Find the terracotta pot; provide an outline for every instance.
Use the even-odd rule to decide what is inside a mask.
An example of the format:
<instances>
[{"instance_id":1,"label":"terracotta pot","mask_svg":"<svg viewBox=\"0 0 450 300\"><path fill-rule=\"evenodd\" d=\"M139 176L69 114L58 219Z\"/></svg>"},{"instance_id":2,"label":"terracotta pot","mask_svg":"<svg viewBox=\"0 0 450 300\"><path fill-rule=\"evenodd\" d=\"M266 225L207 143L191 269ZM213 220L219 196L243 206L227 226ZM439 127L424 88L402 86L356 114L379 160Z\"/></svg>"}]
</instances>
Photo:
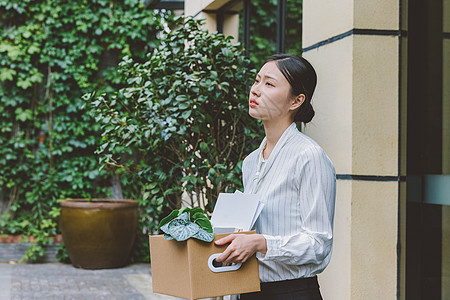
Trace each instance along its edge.
<instances>
[{"instance_id":1,"label":"terracotta pot","mask_svg":"<svg viewBox=\"0 0 450 300\"><path fill-rule=\"evenodd\" d=\"M128 262L129 255L135 239L138 225L138 201L134 200L94 199L90 201L82 199L61 200L61 208L60 221L62 236L70 258L74 266L87 269L93 269L116 268L125 266Z\"/></svg>"}]
</instances>

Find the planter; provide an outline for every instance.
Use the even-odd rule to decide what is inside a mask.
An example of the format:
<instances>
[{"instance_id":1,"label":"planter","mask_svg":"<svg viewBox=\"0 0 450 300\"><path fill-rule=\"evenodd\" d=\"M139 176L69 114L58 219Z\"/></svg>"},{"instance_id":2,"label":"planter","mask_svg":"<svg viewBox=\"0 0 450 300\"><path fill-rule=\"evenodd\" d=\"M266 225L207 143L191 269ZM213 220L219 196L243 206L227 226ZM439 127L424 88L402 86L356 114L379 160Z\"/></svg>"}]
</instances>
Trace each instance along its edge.
<instances>
[{"instance_id":1,"label":"planter","mask_svg":"<svg viewBox=\"0 0 450 300\"><path fill-rule=\"evenodd\" d=\"M91 269L118 268L126 265L135 239L138 225L138 201L132 200L96 199L89 201L84 199L61 200L61 209L60 222L63 239L72 263L76 267Z\"/></svg>"}]
</instances>

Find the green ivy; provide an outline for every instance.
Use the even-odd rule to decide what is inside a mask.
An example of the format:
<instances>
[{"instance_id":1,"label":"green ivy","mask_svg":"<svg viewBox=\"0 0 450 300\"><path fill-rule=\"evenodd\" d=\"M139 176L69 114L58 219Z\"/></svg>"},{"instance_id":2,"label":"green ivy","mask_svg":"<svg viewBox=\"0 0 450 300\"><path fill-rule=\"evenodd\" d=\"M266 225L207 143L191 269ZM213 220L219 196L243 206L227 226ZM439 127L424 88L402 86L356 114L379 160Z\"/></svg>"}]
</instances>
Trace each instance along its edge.
<instances>
[{"instance_id":1,"label":"green ivy","mask_svg":"<svg viewBox=\"0 0 450 300\"><path fill-rule=\"evenodd\" d=\"M0 0L0 83L0 207L4 208L0 220L0 234L21 234L37 236L39 246L45 245L51 236L58 233L59 199L105 197L111 196L111 183L116 174L107 170L100 170L98 160L94 152L100 143L100 124L87 113L81 96L92 89L111 91L126 85L114 68L124 55L138 61L145 61L145 55L157 46L157 35L171 16L169 12L148 10L140 0L113 1L108 0L53 1L35 0ZM132 197L136 195L133 178L122 176L120 180L124 197ZM43 254L38 245L27 257L32 259Z\"/></svg>"}]
</instances>

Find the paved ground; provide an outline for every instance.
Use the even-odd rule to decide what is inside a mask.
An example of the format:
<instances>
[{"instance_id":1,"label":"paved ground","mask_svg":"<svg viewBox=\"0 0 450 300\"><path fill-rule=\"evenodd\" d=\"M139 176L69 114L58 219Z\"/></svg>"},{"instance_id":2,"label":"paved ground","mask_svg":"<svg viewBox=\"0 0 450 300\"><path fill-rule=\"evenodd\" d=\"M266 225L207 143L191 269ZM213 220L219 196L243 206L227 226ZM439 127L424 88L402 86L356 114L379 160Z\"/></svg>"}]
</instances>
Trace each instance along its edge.
<instances>
[{"instance_id":1,"label":"paved ground","mask_svg":"<svg viewBox=\"0 0 450 300\"><path fill-rule=\"evenodd\" d=\"M93 270L78 269L68 264L55 263L35 264L12 264L0 263L0 300L39 299L53 299L57 300L62 299L84 299L89 300L102 299L161 300L173 300L178 298L152 293L151 282L151 273L149 264L136 264L121 268L115 269Z\"/></svg>"}]
</instances>

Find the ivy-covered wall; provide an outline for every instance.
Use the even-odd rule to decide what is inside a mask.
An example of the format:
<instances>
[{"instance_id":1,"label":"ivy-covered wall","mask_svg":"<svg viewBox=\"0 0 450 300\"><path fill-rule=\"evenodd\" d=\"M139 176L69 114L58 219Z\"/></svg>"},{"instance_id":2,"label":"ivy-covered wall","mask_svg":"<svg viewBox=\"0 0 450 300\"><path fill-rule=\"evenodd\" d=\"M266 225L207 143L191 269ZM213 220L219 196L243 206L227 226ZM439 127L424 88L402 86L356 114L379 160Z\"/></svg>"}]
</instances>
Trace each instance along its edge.
<instances>
[{"instance_id":1,"label":"ivy-covered wall","mask_svg":"<svg viewBox=\"0 0 450 300\"><path fill-rule=\"evenodd\" d=\"M82 198L119 197L139 199L145 207L143 215L153 227L157 221L150 216L160 213L172 194L179 199L180 191L202 196L205 208L211 211L217 193L240 187L240 161L261 136L260 127L245 114L246 84L244 78L250 74L246 69L259 68L266 57L275 52L276 0L252 2L250 63L243 59L240 48L221 36L210 36L194 27L202 38L191 45L189 57L181 55L185 45L174 40L178 36L189 40L189 31L167 31L165 38L167 49L159 48L158 60L150 63L146 56L160 44L164 36L159 33L171 24L172 13L145 8L143 0L83 0L70 2L57 0L0 0L0 234L19 234L36 236L39 244L27 258L37 258L50 237L58 232L59 198ZM288 0L287 52L300 54L301 0ZM134 115L117 107L99 107L89 110L81 96L92 91L128 101ZM143 130L154 125L144 121L150 111L160 115L163 132L178 129L169 133L173 138L153 139L151 145L139 145L148 142ZM122 117L131 118L127 126L113 132L106 130L120 123L106 123L110 110L115 108ZM152 100L156 104L142 109L136 95L142 91L167 94ZM151 150L172 155L176 162L164 167L147 155ZM200 129L189 133L191 139L200 141L189 146L176 133L184 128L192 130L198 122ZM154 84L151 75L166 73L163 89ZM140 258L149 254L142 239L134 251ZM180 107L170 101L164 107L155 105L169 97L184 101ZM133 163L119 161L115 167L112 153L126 155ZM236 127L244 140L230 143L228 133L234 133ZM130 128L130 124L140 123L139 130L126 137L122 133ZM199 189L206 181L214 183L204 196ZM190 76L194 64L202 72L199 78ZM214 109L204 103L208 97L216 98ZM170 52L177 64L165 61L166 50ZM201 48L193 46L197 43L206 43L208 58ZM169 119L177 120L176 126L163 127ZM207 125L211 117L216 121L214 131ZM147 77L150 86L137 81L140 77ZM181 150L169 152L173 145L179 145ZM98 153L107 163L100 167ZM122 63L122 71L118 72L116 66L126 56ZM221 152L231 153L223 161ZM240 121L222 123L222 119ZM167 175L174 180L167 184ZM208 131L219 133L217 137ZM184 84L172 86L179 81Z\"/></svg>"},{"instance_id":2,"label":"ivy-covered wall","mask_svg":"<svg viewBox=\"0 0 450 300\"><path fill-rule=\"evenodd\" d=\"M0 77L1 81L0 96L0 213L0 234L20 234L40 236L44 242L47 236L57 233L58 199L67 198L86 198L111 196L113 190L125 197L133 197L133 190L128 179L104 170L99 171L98 158L93 154L100 140L99 127L94 118L87 113L81 96L94 89L109 91L122 87L122 83L114 68L124 55L139 61L144 60L146 54L156 46L156 36L171 14L146 8L141 0L113 1L109 0L50 1L37 0L0 0Z\"/></svg>"}]
</instances>

